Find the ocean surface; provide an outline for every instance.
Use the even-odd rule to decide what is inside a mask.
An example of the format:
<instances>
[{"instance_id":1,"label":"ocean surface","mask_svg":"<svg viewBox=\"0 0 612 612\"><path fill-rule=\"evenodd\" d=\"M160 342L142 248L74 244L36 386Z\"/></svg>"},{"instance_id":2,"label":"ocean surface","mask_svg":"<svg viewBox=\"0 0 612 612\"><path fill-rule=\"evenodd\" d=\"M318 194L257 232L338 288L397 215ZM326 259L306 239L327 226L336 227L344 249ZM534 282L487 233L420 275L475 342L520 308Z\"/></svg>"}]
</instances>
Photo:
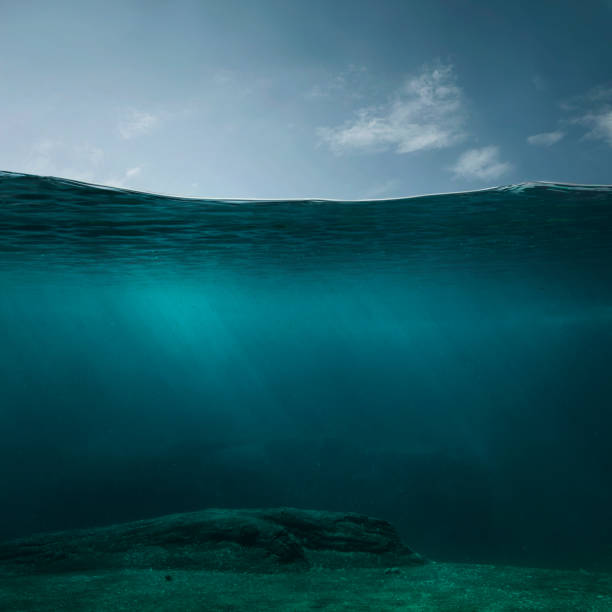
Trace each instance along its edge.
<instances>
[{"instance_id":1,"label":"ocean surface","mask_svg":"<svg viewBox=\"0 0 612 612\"><path fill-rule=\"evenodd\" d=\"M209 507L292 506L367 513L393 522L411 547L431 559L612 570L612 187L527 183L471 192L374 201L240 201L174 198L31 175L0 172L0 539L47 530L99 525Z\"/></svg>"}]
</instances>

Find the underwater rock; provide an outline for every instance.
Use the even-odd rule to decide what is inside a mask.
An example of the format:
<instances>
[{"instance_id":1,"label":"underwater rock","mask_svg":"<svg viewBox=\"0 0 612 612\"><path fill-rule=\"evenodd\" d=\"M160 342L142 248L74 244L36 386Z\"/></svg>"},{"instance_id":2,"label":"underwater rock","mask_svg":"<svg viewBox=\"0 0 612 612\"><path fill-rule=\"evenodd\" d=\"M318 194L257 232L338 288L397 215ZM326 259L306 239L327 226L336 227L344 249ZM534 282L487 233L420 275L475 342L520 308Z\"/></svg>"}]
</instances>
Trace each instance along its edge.
<instances>
[{"instance_id":1,"label":"underwater rock","mask_svg":"<svg viewBox=\"0 0 612 612\"><path fill-rule=\"evenodd\" d=\"M37 534L26 538L0 543L0 565L13 570L60 572L102 568L205 569L243 571L281 571L307 568L312 564L324 567L381 567L422 564L425 560L402 543L396 531L388 522L358 514L284 508L271 509L210 509L197 512L169 515L158 518L89 529Z\"/></svg>"}]
</instances>

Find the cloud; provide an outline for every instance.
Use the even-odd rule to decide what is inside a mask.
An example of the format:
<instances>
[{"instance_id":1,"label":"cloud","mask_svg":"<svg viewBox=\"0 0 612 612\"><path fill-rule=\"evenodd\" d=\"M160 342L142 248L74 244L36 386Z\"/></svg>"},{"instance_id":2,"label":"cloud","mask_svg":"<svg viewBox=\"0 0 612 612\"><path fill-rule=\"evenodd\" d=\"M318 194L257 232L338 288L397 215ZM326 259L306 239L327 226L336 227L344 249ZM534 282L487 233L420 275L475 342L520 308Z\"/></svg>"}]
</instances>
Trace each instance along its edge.
<instances>
[{"instance_id":1,"label":"cloud","mask_svg":"<svg viewBox=\"0 0 612 612\"><path fill-rule=\"evenodd\" d=\"M438 66L423 71L418 75L408 78L402 87L386 105L359 109L354 118L337 127L317 129L319 137L337 154L353 151L378 152L392 149L399 154L415 152L420 150L445 148L460 142L465 136L462 128L464 119L462 90L456 85L452 66Z\"/></svg>"},{"instance_id":2,"label":"cloud","mask_svg":"<svg viewBox=\"0 0 612 612\"><path fill-rule=\"evenodd\" d=\"M481 148L469 150L463 153L459 158L457 162L451 169L454 173L456 177L465 178L473 178L485 180L494 180L499 178L511 170L513 166L509 163L500 161L499 156L499 148L496 146L489 146Z\"/></svg>"},{"instance_id":3,"label":"cloud","mask_svg":"<svg viewBox=\"0 0 612 612\"><path fill-rule=\"evenodd\" d=\"M559 103L560 108L566 111L584 111L603 105L609 105L612 101L612 86L606 85L599 85L582 94L574 96L564 100Z\"/></svg>"},{"instance_id":4,"label":"cloud","mask_svg":"<svg viewBox=\"0 0 612 612\"><path fill-rule=\"evenodd\" d=\"M344 99L362 99L372 87L371 76L366 65L361 65L349 64L346 70L336 74L330 75L321 82L314 85L305 93L305 98L310 100L325 99L337 99L339 95Z\"/></svg>"},{"instance_id":5,"label":"cloud","mask_svg":"<svg viewBox=\"0 0 612 612\"><path fill-rule=\"evenodd\" d=\"M612 146L612 108L605 107L598 112L587 113L578 119L578 122L591 128L589 132L586 135L587 138L600 139L605 141L608 145Z\"/></svg>"},{"instance_id":6,"label":"cloud","mask_svg":"<svg viewBox=\"0 0 612 612\"><path fill-rule=\"evenodd\" d=\"M576 113L573 118L569 119L569 123L582 125L589 129L585 134L585 138L604 140L610 146L612 146L612 87L608 85L602 85L592 89L585 94L563 102L561 106L564 110Z\"/></svg>"},{"instance_id":7,"label":"cloud","mask_svg":"<svg viewBox=\"0 0 612 612\"><path fill-rule=\"evenodd\" d=\"M532 135L527 138L527 142L531 145L538 146L544 146L549 147L558 142L565 136L565 133L561 131L552 131L554 132L549 132Z\"/></svg>"},{"instance_id":8,"label":"cloud","mask_svg":"<svg viewBox=\"0 0 612 612\"><path fill-rule=\"evenodd\" d=\"M120 122L117 128L119 134L124 140L128 140L150 133L159 123L159 117L148 112L136 110L131 110Z\"/></svg>"},{"instance_id":9,"label":"cloud","mask_svg":"<svg viewBox=\"0 0 612 612\"><path fill-rule=\"evenodd\" d=\"M130 185L132 179L138 176L142 172L142 167L138 166L137 167L133 167L126 170L119 176L112 177L107 180L104 184L110 185L121 188L126 187Z\"/></svg>"}]
</instances>

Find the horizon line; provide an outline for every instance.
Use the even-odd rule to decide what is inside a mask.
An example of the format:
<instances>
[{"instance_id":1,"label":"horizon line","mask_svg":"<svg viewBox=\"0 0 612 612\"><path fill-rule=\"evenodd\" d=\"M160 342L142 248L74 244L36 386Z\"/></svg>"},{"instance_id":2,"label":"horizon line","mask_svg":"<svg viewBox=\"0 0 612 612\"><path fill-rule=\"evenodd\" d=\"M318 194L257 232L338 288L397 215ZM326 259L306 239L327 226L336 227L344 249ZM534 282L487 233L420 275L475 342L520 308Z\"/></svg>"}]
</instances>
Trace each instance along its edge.
<instances>
[{"instance_id":1,"label":"horizon line","mask_svg":"<svg viewBox=\"0 0 612 612\"><path fill-rule=\"evenodd\" d=\"M593 184L540 180L496 185L482 188L443 192L436 192L403 196L397 196L385 198L361 198L357 199L313 197L277 198L257 198L198 196L183 196L108 185L52 175L41 175L23 172L0 170L0 175L10 175L48 179L72 183L104 190L116 191L161 197L170 199L227 202L298 202L307 201L330 202L382 202L451 195L457 195L515 188L543 185L556 185L565 187L602 188L612 188L612 184Z\"/></svg>"}]
</instances>

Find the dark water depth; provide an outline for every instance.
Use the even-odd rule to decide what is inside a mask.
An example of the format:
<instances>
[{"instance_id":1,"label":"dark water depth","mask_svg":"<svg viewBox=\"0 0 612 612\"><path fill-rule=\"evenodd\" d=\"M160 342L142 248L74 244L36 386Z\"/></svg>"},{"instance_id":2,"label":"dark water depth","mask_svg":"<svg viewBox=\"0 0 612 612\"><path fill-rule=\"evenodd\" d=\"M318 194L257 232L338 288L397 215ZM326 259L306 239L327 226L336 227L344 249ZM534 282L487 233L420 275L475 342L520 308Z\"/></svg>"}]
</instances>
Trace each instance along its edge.
<instances>
[{"instance_id":1,"label":"dark water depth","mask_svg":"<svg viewBox=\"0 0 612 612\"><path fill-rule=\"evenodd\" d=\"M474 192L385 201L312 201L268 202L189 200L99 187L51 178L0 172L0 477L3 484L0 539L43 530L100 524L214 506L245 507L283 505L363 512L391 520L415 550L437 559L612 569L612 188L533 183Z\"/></svg>"}]
</instances>

